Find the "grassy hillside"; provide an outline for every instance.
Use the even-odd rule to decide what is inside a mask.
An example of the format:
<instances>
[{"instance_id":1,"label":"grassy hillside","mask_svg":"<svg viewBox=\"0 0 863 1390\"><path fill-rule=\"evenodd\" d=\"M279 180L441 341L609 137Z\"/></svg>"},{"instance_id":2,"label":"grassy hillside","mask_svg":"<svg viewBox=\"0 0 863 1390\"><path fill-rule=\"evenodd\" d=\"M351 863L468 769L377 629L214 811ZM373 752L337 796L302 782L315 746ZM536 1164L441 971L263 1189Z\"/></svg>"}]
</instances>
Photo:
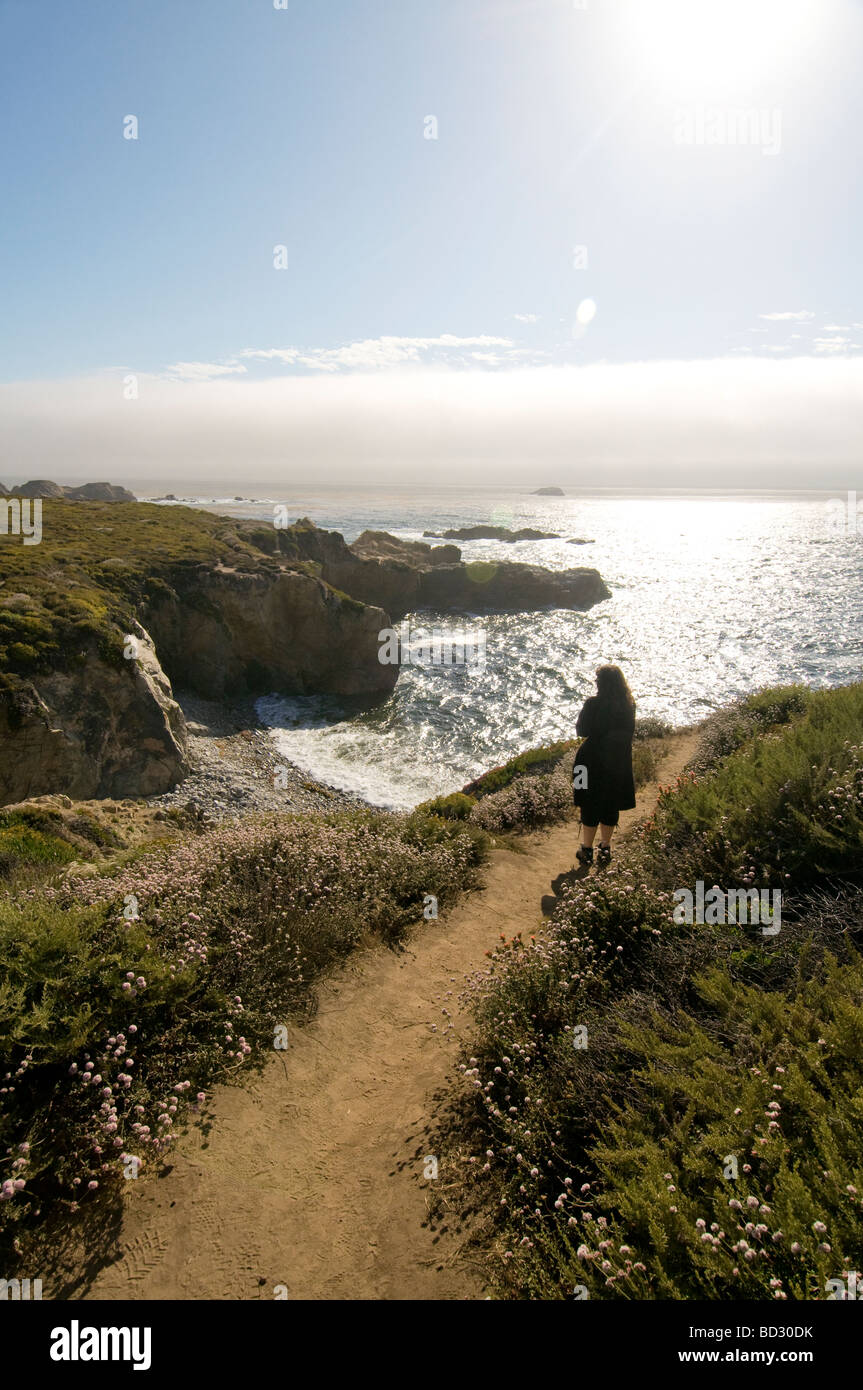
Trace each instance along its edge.
<instances>
[{"instance_id":1,"label":"grassy hillside","mask_svg":"<svg viewBox=\"0 0 863 1390\"><path fill-rule=\"evenodd\" d=\"M694 772L663 793L656 816L609 871L574 885L534 945L515 942L493 954L486 975L473 986L476 1032L462 1066L472 1091L453 1160L485 1217L484 1238L502 1297L809 1299L826 1297L827 1282L863 1265L863 708L863 685L828 692L791 689L763 693L708 722ZM704 884L782 888L782 930L766 937L756 924L675 925L673 891Z\"/></svg>"},{"instance_id":2,"label":"grassy hillside","mask_svg":"<svg viewBox=\"0 0 863 1390\"><path fill-rule=\"evenodd\" d=\"M76 865L82 871L97 872L97 868L118 859L124 852L163 845L180 835L200 828L196 818L186 810L175 808L166 811L142 801L73 801L65 795L49 799L21 803L0 809L0 892L3 896L14 895L52 880L61 867Z\"/></svg>"},{"instance_id":3,"label":"grassy hillside","mask_svg":"<svg viewBox=\"0 0 863 1390\"><path fill-rule=\"evenodd\" d=\"M606 872L574 884L533 944L511 939L470 982L476 1027L462 1066L470 1090L446 1161L483 1216L480 1236L502 1298L824 1298L825 1284L863 1261L863 686L828 692L800 688L763 692L708 720L691 771L662 793L655 816ZM519 758L476 783L453 814L436 804L406 816L361 813L267 818L193 835L174 825L172 842L111 844L113 822L78 809L12 808L0 820L0 849L14 869L0 906L0 1229L13 1245L46 1220L118 1192L132 1162L158 1167L180 1126L200 1115L209 1087L261 1061L314 1007L314 981L370 934L396 945L435 895L442 910L475 881L489 841L473 812L503 805L520 807L511 828L533 825L535 787L549 806L574 750L557 747ZM675 923L672 894L696 881L783 890L781 931L766 937L756 925ZM661 747L662 730L646 725L643 743Z\"/></svg>"},{"instance_id":4,"label":"grassy hillside","mask_svg":"<svg viewBox=\"0 0 863 1390\"><path fill-rule=\"evenodd\" d=\"M47 499L43 503L43 540L35 547L8 540L0 549L0 680L7 691L40 668L65 667L82 658L95 642L104 658L122 662L122 638L141 605L183 574L202 564L220 563L248 572L279 569L277 560L264 554L246 538L242 524L189 508L156 506L152 504L77 502Z\"/></svg>"},{"instance_id":5,"label":"grassy hillside","mask_svg":"<svg viewBox=\"0 0 863 1390\"><path fill-rule=\"evenodd\" d=\"M174 1130L200 1112L207 1088L266 1058L279 1043L280 1030L293 1028L314 1010L314 982L330 966L370 935L395 945L437 898L441 911L473 881L486 849L481 832L420 814L395 816L359 812L317 817L268 817L110 855L89 872L62 873L64 859L81 851L69 841L69 824L41 808L7 812L0 832L41 881L32 887L0 896L0 1244L17 1240L41 1221L116 1191L129 1174L128 1163L155 1166L168 1150Z\"/></svg>"},{"instance_id":6,"label":"grassy hillside","mask_svg":"<svg viewBox=\"0 0 863 1390\"><path fill-rule=\"evenodd\" d=\"M154 1166L170 1146L169 1132L200 1112L198 1094L272 1051L276 1027L301 1021L313 1007L316 978L369 933L395 945L436 896L441 911L475 881L489 841L481 826L448 816L436 802L407 816L361 813L299 818L271 817L197 834L181 818L156 823L141 804L90 803L61 807L31 803L0 812L0 1025L0 1181L14 1186L0 1206L0 1226L14 1239L40 1221L115 1190L130 1155ZM480 781L468 804L517 808L507 828L524 829L536 823L536 790L548 805L563 788L555 815L571 814L569 783L574 742L522 755Z\"/></svg>"}]
</instances>

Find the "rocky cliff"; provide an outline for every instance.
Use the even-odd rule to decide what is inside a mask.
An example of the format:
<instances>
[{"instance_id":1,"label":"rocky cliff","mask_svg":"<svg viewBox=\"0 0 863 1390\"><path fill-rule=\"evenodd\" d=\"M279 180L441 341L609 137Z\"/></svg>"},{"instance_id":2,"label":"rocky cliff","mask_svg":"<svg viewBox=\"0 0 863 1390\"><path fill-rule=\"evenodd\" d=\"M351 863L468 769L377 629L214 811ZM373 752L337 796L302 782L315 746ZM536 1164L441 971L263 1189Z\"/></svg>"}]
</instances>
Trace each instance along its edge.
<instances>
[{"instance_id":1,"label":"rocky cliff","mask_svg":"<svg viewBox=\"0 0 863 1390\"><path fill-rule=\"evenodd\" d=\"M146 619L163 662L175 684L213 698L239 693L276 691L293 694L366 695L388 693L396 682L397 671L378 662L378 633L389 625L388 613L339 593L313 576L290 570L273 573L251 573L222 566L203 567L176 580L174 590L160 591L146 607Z\"/></svg>"},{"instance_id":2,"label":"rocky cliff","mask_svg":"<svg viewBox=\"0 0 863 1390\"><path fill-rule=\"evenodd\" d=\"M0 801L6 803L49 792L82 798L154 795L173 787L186 771L185 725L172 693L172 683L211 697L277 691L289 694L386 695L397 680L397 668L379 663L378 633L391 622L387 613L334 590L313 569L263 555L225 518L183 510L48 498L44 502L43 543L27 548L10 536L0 548Z\"/></svg>"},{"instance_id":3,"label":"rocky cliff","mask_svg":"<svg viewBox=\"0 0 863 1390\"><path fill-rule=\"evenodd\" d=\"M560 539L559 534L526 527L515 530L500 526L487 524L482 524L467 527L446 529L440 532L426 530L423 534L427 537L441 537L447 540L479 540L490 539L512 544L523 541L534 541L550 539Z\"/></svg>"},{"instance_id":4,"label":"rocky cliff","mask_svg":"<svg viewBox=\"0 0 863 1390\"><path fill-rule=\"evenodd\" d=\"M526 612L548 607L587 609L611 596L597 569L579 567L557 572L513 562L463 562L456 547L402 541L385 533L365 532L351 547L336 533L321 531L305 518L279 534L282 552L294 559L313 563L324 580L365 603L377 604L397 620L415 609L428 608L443 612Z\"/></svg>"},{"instance_id":5,"label":"rocky cliff","mask_svg":"<svg viewBox=\"0 0 863 1390\"><path fill-rule=\"evenodd\" d=\"M284 529L188 509L47 497L43 502L43 538L38 546L26 546L10 535L0 547L0 801L5 803L47 793L64 793L79 798L155 795L175 785L186 771L185 727L171 684L211 697L272 692L372 697L390 693L399 668L379 661L379 633L414 609L431 608L441 612L525 611L550 606L584 609L610 596L596 569L553 571L509 563L464 564L457 547L401 541L385 533L367 532L353 545L305 520Z\"/></svg>"},{"instance_id":6,"label":"rocky cliff","mask_svg":"<svg viewBox=\"0 0 863 1390\"><path fill-rule=\"evenodd\" d=\"M136 502L135 495L123 487L104 482L97 482L74 486L61 485L49 480L34 480L12 488L10 492L0 483L0 495L24 497L28 498L80 500L111 502Z\"/></svg>"},{"instance_id":7,"label":"rocky cliff","mask_svg":"<svg viewBox=\"0 0 863 1390\"><path fill-rule=\"evenodd\" d=\"M386 532L366 530L348 547L353 554L363 559L390 559L404 562L422 568L457 563L461 561L461 551L456 545L444 544L430 545L424 542L407 541L394 537Z\"/></svg>"},{"instance_id":8,"label":"rocky cliff","mask_svg":"<svg viewBox=\"0 0 863 1390\"><path fill-rule=\"evenodd\" d=\"M186 769L186 735L184 721L149 635L139 624L133 624L137 657L118 664L106 663L95 650L74 670L49 670L20 685L13 698L0 699L0 801L4 804L49 792L62 792L82 800L97 797L136 797L156 794L175 784Z\"/></svg>"}]
</instances>

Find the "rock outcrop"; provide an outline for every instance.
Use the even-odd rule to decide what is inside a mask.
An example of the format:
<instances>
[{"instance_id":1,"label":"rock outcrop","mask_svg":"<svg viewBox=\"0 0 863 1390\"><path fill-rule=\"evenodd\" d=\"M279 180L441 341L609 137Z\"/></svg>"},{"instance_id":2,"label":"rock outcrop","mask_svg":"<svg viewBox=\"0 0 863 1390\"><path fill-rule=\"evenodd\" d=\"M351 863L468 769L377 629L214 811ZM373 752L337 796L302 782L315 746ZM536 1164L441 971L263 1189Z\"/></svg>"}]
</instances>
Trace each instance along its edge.
<instances>
[{"instance_id":1,"label":"rock outcrop","mask_svg":"<svg viewBox=\"0 0 863 1390\"><path fill-rule=\"evenodd\" d=\"M421 567L458 563L461 559L461 550L455 545L441 545L431 546L422 542L408 541L397 538L385 532L366 530L349 546L353 553L363 559L390 559L417 565ZM446 533L449 537L455 533ZM427 536L433 533L425 532Z\"/></svg>"},{"instance_id":2,"label":"rock outcrop","mask_svg":"<svg viewBox=\"0 0 863 1390\"><path fill-rule=\"evenodd\" d=\"M226 567L202 567L174 580L174 590L162 591L147 605L145 617L162 661L175 684L212 698L244 693L327 694L345 696L387 694L397 680L397 668L380 664L378 633L389 626L388 613L334 590L314 577L288 569L278 573L245 573Z\"/></svg>"},{"instance_id":3,"label":"rock outcrop","mask_svg":"<svg viewBox=\"0 0 863 1390\"><path fill-rule=\"evenodd\" d=\"M45 480L35 480L24 484L13 487L9 495L37 499L54 498L63 499L65 495L64 489L59 485L53 482Z\"/></svg>"},{"instance_id":4,"label":"rock outcrop","mask_svg":"<svg viewBox=\"0 0 863 1390\"><path fill-rule=\"evenodd\" d=\"M446 530L439 532L424 531L426 537L440 536L445 539L472 540L492 539L509 543L550 539L560 539L558 533L550 533L527 527L515 531L495 525L475 525L475 526Z\"/></svg>"},{"instance_id":5,"label":"rock outcrop","mask_svg":"<svg viewBox=\"0 0 863 1390\"><path fill-rule=\"evenodd\" d=\"M105 482L94 482L74 487L63 487L63 495L68 500L81 500L111 502L133 502L137 500L134 494L123 487Z\"/></svg>"},{"instance_id":6,"label":"rock outcrop","mask_svg":"<svg viewBox=\"0 0 863 1390\"><path fill-rule=\"evenodd\" d=\"M440 563L414 548L422 543L403 542L385 533L367 533L352 547L337 533L321 531L307 518L279 533L281 551L295 560L313 563L318 573L329 584L363 602L383 608L395 620L416 609L432 609L442 612L527 612L549 607L585 610L610 597L610 592L596 569L579 568L556 571L510 562ZM424 547L434 556L436 548Z\"/></svg>"},{"instance_id":7,"label":"rock outcrop","mask_svg":"<svg viewBox=\"0 0 863 1390\"><path fill-rule=\"evenodd\" d=\"M117 663L92 648L66 668L36 673L0 698L0 804L58 791L76 798L155 796L172 788L186 774L186 729L167 671L175 684L212 698L277 690L289 694L384 695L396 684L398 668L378 662L379 632L389 626L388 614L336 593L315 578L288 570L275 576L201 567L173 590L161 585L147 609L147 628L129 624L138 645L134 657Z\"/></svg>"},{"instance_id":8,"label":"rock outcrop","mask_svg":"<svg viewBox=\"0 0 863 1390\"><path fill-rule=\"evenodd\" d=\"M137 500L134 494L122 487L105 482L95 482L73 487L60 485L48 480L34 480L12 488L10 492L0 484L0 495L9 495L30 498L53 499L111 502L133 502Z\"/></svg>"},{"instance_id":9,"label":"rock outcrop","mask_svg":"<svg viewBox=\"0 0 863 1390\"><path fill-rule=\"evenodd\" d=\"M45 794L65 794L79 799L150 796L170 790L187 772L186 729L170 683L211 698L262 693L384 698L397 682L398 666L380 662L380 633L415 609L443 612L529 611L550 606L584 609L610 596L596 569L549 570L511 563L465 564L456 546L406 542L382 532L366 532L353 545L305 520L283 529L192 510L131 503L118 513L111 502L47 497L44 503L45 523L37 567L23 546L0 548L0 802L6 804Z\"/></svg>"},{"instance_id":10,"label":"rock outcrop","mask_svg":"<svg viewBox=\"0 0 863 1390\"><path fill-rule=\"evenodd\" d=\"M186 772L186 735L183 717L147 632L135 624L138 657L121 665L108 663L93 650L76 669L48 672L23 684L14 694L0 702L0 803L5 804L49 792L61 792L80 799L100 797L137 797L157 794L175 785Z\"/></svg>"},{"instance_id":11,"label":"rock outcrop","mask_svg":"<svg viewBox=\"0 0 863 1390\"><path fill-rule=\"evenodd\" d=\"M545 608L559 608L585 610L610 597L610 592L595 569L579 568L556 571L516 563L478 562L473 564L439 568L423 573L420 586L420 606L442 611L457 610L467 612L530 612Z\"/></svg>"},{"instance_id":12,"label":"rock outcrop","mask_svg":"<svg viewBox=\"0 0 863 1390\"><path fill-rule=\"evenodd\" d=\"M531 495L538 496L543 496L564 497L565 493L560 487L554 486L547 486L535 490Z\"/></svg>"},{"instance_id":13,"label":"rock outcrop","mask_svg":"<svg viewBox=\"0 0 863 1390\"><path fill-rule=\"evenodd\" d=\"M399 668L379 662L379 633L390 625L389 614L328 586L316 567L267 556L247 541L235 522L217 515L132 503L118 510L111 503L47 498L44 502L44 534L36 567L22 545L0 547L0 801L6 803L44 794L66 794L80 799L155 795L170 790L187 772L184 720L173 697L171 681L207 697L267 693L384 697L394 686Z\"/></svg>"}]
</instances>

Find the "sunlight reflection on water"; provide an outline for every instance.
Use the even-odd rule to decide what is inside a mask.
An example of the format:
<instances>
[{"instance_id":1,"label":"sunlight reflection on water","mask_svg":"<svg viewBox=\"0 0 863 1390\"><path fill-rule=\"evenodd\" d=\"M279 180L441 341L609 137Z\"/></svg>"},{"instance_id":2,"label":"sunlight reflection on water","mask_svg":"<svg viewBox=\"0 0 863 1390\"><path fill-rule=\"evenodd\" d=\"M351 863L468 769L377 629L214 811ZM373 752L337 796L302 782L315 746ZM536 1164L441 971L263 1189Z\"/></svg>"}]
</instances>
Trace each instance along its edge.
<instances>
[{"instance_id":1,"label":"sunlight reflection on water","mask_svg":"<svg viewBox=\"0 0 863 1390\"><path fill-rule=\"evenodd\" d=\"M660 715L676 724L692 722L735 696L768 683L838 684L860 678L863 649L863 539L829 532L825 500L808 498L672 497L591 497L556 499L519 496L514 490L490 504L488 493L439 496L353 494L292 499L291 513L304 514L352 539L365 527L389 530L407 539L421 539L424 530L489 522L557 531L562 539L513 545L493 541L461 543L465 560L516 560L557 569L587 565L598 568L613 596L585 614L559 611L477 618L487 633L487 662L484 671L404 668L392 698L373 712L338 723L337 707L313 701L267 700L261 707L267 722L282 726L277 736L285 755L322 780L360 792L376 804L404 806L459 787L472 776L523 749L572 735L578 710L593 685L593 670L603 660L623 666L642 714ZM414 625L424 620L446 626L447 619L420 615ZM570 536L593 540L589 545L568 545Z\"/></svg>"}]
</instances>

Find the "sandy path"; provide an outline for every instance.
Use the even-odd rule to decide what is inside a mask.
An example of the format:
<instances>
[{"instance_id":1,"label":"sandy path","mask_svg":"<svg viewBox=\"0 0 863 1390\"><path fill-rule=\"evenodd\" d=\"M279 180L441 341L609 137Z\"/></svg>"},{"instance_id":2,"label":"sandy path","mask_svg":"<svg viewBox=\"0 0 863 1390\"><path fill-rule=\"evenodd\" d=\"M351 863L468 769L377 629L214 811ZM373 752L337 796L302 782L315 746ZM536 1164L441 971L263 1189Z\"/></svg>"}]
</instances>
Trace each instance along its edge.
<instances>
[{"instance_id":1,"label":"sandy path","mask_svg":"<svg viewBox=\"0 0 863 1390\"><path fill-rule=\"evenodd\" d=\"M273 1299L276 1286L285 1285L289 1298L314 1300L479 1299L485 1297L481 1271L461 1258L458 1218L434 1230L428 1222L424 1157L429 1151L425 1131L450 1081L459 1043L471 1020L459 1014L456 1000L464 975L481 965L499 936L535 930L553 879L572 866L578 828L575 821L522 839L523 854L500 848L492 853L483 888L465 897L445 919L417 927L402 954L375 945L359 952L320 988L320 1009L313 1023L291 1032L289 1045L244 1086L215 1088L208 1137L193 1130L182 1139L165 1177L127 1185L114 1261L66 1296L96 1299ZM674 778L694 751L694 735L677 737L659 769L663 782ZM640 791L637 808L621 817L622 832L653 806L658 788L653 783ZM443 1008L451 1009L455 1028L446 1035Z\"/></svg>"}]
</instances>

